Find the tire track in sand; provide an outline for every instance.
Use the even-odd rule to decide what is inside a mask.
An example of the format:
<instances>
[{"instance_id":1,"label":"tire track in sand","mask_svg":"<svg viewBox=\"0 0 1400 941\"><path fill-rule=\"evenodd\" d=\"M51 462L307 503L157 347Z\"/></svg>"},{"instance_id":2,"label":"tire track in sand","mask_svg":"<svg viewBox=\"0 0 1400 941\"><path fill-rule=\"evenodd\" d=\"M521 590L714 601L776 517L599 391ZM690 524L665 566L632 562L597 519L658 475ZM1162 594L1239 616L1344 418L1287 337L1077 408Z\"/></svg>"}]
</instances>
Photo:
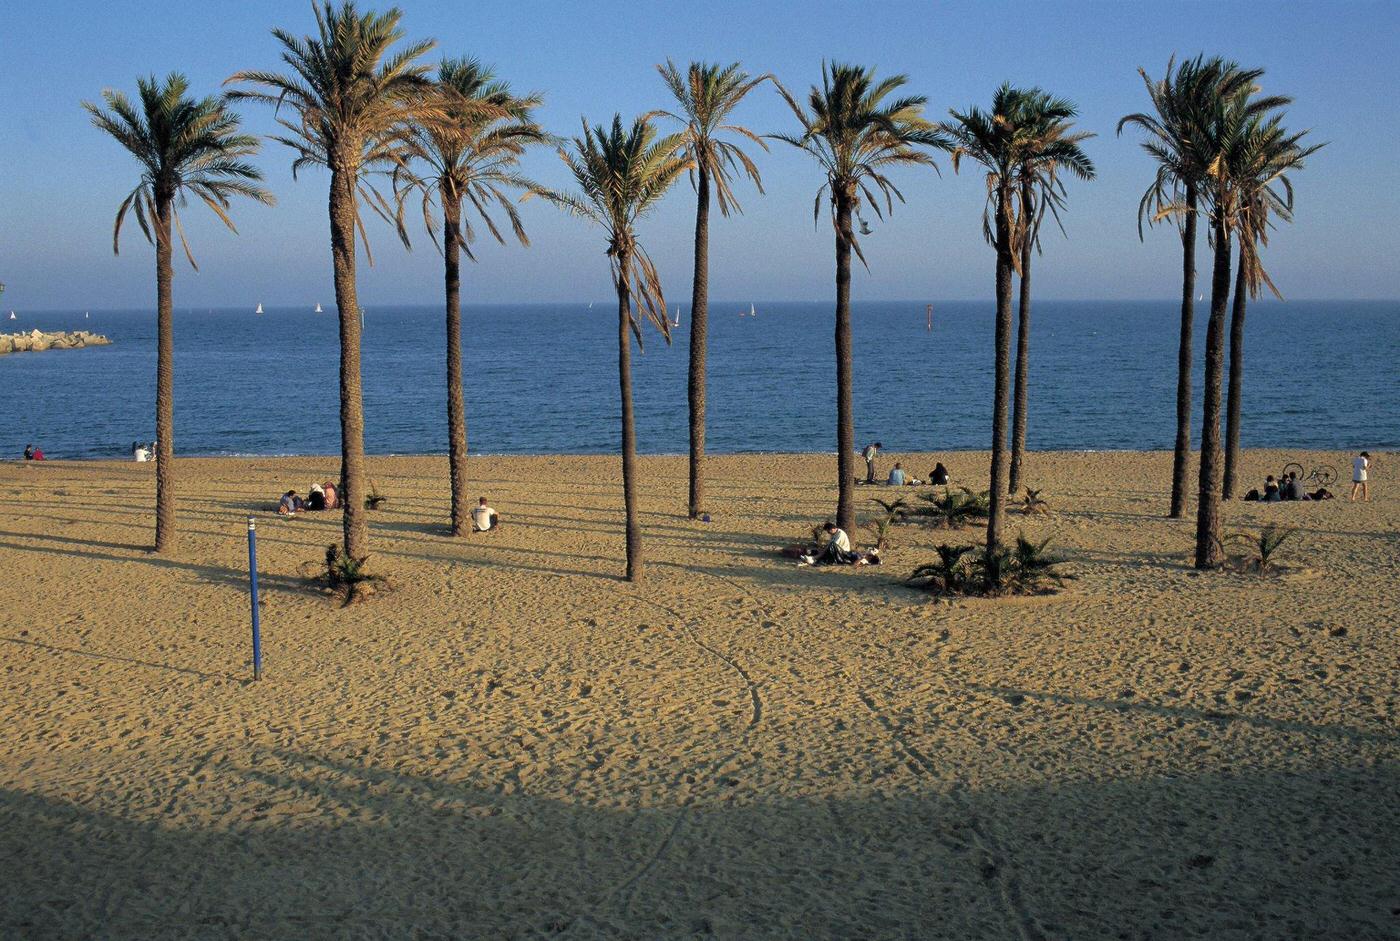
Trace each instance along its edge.
<instances>
[{"instance_id":1,"label":"tire track in sand","mask_svg":"<svg viewBox=\"0 0 1400 941\"><path fill-rule=\"evenodd\" d=\"M1028 907L1014 864L1014 857L984 823L965 798L956 791L948 791L948 798L960 808L974 842L984 858L978 868L985 881L995 880L1000 907L1021 941L1046 941L1046 936ZM937 775L935 763L909 741L897 724L885 713L858 680L838 660L825 660L846 682L847 688L884 730L894 750L905 758L903 765L918 779ZM707 571L687 569L688 574L701 574L726 583L743 593L772 623L781 625L790 640L797 643L797 634L745 585L733 578ZM959 848L955 843L940 837L938 841L953 849Z\"/></svg>"}]
</instances>

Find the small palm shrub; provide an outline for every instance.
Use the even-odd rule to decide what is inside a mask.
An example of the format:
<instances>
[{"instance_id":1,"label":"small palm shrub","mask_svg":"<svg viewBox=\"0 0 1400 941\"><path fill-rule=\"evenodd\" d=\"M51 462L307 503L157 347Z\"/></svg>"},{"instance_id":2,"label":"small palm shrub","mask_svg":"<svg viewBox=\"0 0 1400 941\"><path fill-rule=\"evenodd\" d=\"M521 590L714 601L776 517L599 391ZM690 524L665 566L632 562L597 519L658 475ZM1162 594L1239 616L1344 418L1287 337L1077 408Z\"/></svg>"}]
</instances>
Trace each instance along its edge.
<instances>
[{"instance_id":1,"label":"small palm shrub","mask_svg":"<svg viewBox=\"0 0 1400 941\"><path fill-rule=\"evenodd\" d=\"M806 555L814 555L820 553L826 541L826 536L823 524L818 524L811 527L806 538L786 545L779 551L782 555L791 558L800 558Z\"/></svg>"},{"instance_id":2,"label":"small palm shrub","mask_svg":"<svg viewBox=\"0 0 1400 941\"><path fill-rule=\"evenodd\" d=\"M1241 559L1245 567L1262 575L1267 573L1274 563L1275 557L1282 545L1297 534L1298 530L1294 527L1271 523L1266 525L1256 534L1241 532L1232 533L1225 539L1227 543L1244 546L1245 554Z\"/></svg>"},{"instance_id":3,"label":"small palm shrub","mask_svg":"<svg viewBox=\"0 0 1400 941\"><path fill-rule=\"evenodd\" d=\"M377 490L377 486L373 480L369 480L369 492L365 499L364 505L367 510L376 510L382 505L387 503L388 498Z\"/></svg>"},{"instance_id":4,"label":"small palm shrub","mask_svg":"<svg viewBox=\"0 0 1400 941\"><path fill-rule=\"evenodd\" d=\"M964 594L969 577L969 566L966 556L974 550L973 546L951 546L947 544L941 544L934 548L938 556L938 561L917 567L906 580L906 584L943 594Z\"/></svg>"},{"instance_id":5,"label":"small palm shrub","mask_svg":"<svg viewBox=\"0 0 1400 941\"><path fill-rule=\"evenodd\" d=\"M939 560L917 567L905 582L910 585L944 595L997 597L1005 595L1038 594L1063 585L1071 576L1058 571L1063 560L1048 553L1049 539L1036 543L1018 535L1015 546L999 546L993 549L972 545L952 546L944 544L936 547Z\"/></svg>"},{"instance_id":6,"label":"small palm shrub","mask_svg":"<svg viewBox=\"0 0 1400 941\"><path fill-rule=\"evenodd\" d=\"M1045 514L1049 512L1048 502L1039 496L1044 490L1033 490L1027 487L1024 495L1019 502L1018 507L1024 514L1029 515L1035 513Z\"/></svg>"},{"instance_id":7,"label":"small palm shrub","mask_svg":"<svg viewBox=\"0 0 1400 941\"><path fill-rule=\"evenodd\" d=\"M327 584L331 589L342 591L344 604L347 606L373 592L372 583L382 581L381 577L370 574L367 568L368 557L356 559L344 553L338 545L332 544L327 547L325 558Z\"/></svg>"},{"instance_id":8,"label":"small palm shrub","mask_svg":"<svg viewBox=\"0 0 1400 941\"><path fill-rule=\"evenodd\" d=\"M946 486L943 495L935 493L919 494L920 498L931 506L919 507L910 512L914 515L929 519L932 525L956 529L988 517L990 510L990 491L976 492L964 486L955 491Z\"/></svg>"},{"instance_id":9,"label":"small palm shrub","mask_svg":"<svg viewBox=\"0 0 1400 941\"><path fill-rule=\"evenodd\" d=\"M866 523L866 528L872 533L877 551L884 551L890 544L890 533L893 525L905 515L907 504L905 499L897 499L893 501L887 501L877 498L872 498L872 502L880 506L883 511L883 515Z\"/></svg>"}]
</instances>

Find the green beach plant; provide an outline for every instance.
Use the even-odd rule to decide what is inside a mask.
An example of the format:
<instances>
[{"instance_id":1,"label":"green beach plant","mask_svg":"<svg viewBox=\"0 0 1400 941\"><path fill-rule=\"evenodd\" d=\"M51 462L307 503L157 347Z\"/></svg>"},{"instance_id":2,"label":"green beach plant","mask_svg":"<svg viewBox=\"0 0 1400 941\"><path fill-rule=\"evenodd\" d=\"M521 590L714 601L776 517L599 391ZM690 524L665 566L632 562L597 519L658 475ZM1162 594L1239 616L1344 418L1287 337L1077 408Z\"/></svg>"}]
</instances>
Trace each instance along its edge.
<instances>
[{"instance_id":1,"label":"green beach plant","mask_svg":"<svg viewBox=\"0 0 1400 941\"><path fill-rule=\"evenodd\" d=\"M373 593L373 585L383 581L382 577L369 573L367 558L356 559L349 556L336 544L329 544L326 550L325 557L326 579L328 587L335 591L341 592L344 606L348 606Z\"/></svg>"},{"instance_id":2,"label":"green beach plant","mask_svg":"<svg viewBox=\"0 0 1400 941\"><path fill-rule=\"evenodd\" d=\"M244 160L259 150L258 138L241 132L240 120L221 97L188 98L188 79L176 72L160 81L154 76L137 80L139 102L133 102L120 91L104 90L103 105L82 102L94 125L112 137L136 158L142 168L138 184L119 205L113 231L113 251L117 254L122 225L129 210L155 250L157 307L156 444L156 519L155 552L173 552L176 547L175 483L173 409L173 234L178 234L188 262L197 271L177 213L191 194L207 206L231 231L237 231L228 213L233 197L245 197L270 206L276 199L260 185L261 171Z\"/></svg>"},{"instance_id":3,"label":"green beach plant","mask_svg":"<svg viewBox=\"0 0 1400 941\"><path fill-rule=\"evenodd\" d=\"M1036 490L1026 487L1020 505L1021 512L1027 515L1038 513L1043 514L1049 514L1049 503L1039 495L1044 493L1044 489Z\"/></svg>"},{"instance_id":4,"label":"green beach plant","mask_svg":"<svg viewBox=\"0 0 1400 941\"><path fill-rule=\"evenodd\" d=\"M867 529L871 532L875 540L875 548L879 551L883 551L890 546L890 534L895 523L903 518L907 509L907 501L901 498L890 502L879 498L872 498L871 502L879 506L883 514L865 524Z\"/></svg>"},{"instance_id":5,"label":"green beach plant","mask_svg":"<svg viewBox=\"0 0 1400 941\"><path fill-rule=\"evenodd\" d=\"M434 205L442 214L442 237L439 246L443 257L446 319L447 409L452 536L466 536L471 528L467 475L468 445L461 356L460 256L477 261L471 247L476 237L473 215L499 244L506 242L492 214L503 213L521 246L530 244L510 193L528 190L533 185L519 173L519 161L528 147L550 140L531 115L544 101L539 94L518 96L488 67L473 59L445 59L439 65L435 85L429 94L437 99L438 107L408 127L403 141L407 166L395 166L394 183L400 209L411 192L420 194L424 226L438 245Z\"/></svg>"},{"instance_id":6,"label":"green beach plant","mask_svg":"<svg viewBox=\"0 0 1400 941\"><path fill-rule=\"evenodd\" d=\"M1265 525L1258 533L1236 532L1226 537L1225 543L1243 546L1247 554L1241 559L1246 567L1261 575L1267 574L1275 563L1277 554L1283 545L1297 535L1298 529L1292 526L1271 523Z\"/></svg>"},{"instance_id":7,"label":"green beach plant","mask_svg":"<svg viewBox=\"0 0 1400 941\"><path fill-rule=\"evenodd\" d=\"M388 497L379 491L376 484L372 478L368 483L368 492L364 502L366 510L376 510L388 502Z\"/></svg>"},{"instance_id":8,"label":"green beach plant","mask_svg":"<svg viewBox=\"0 0 1400 941\"><path fill-rule=\"evenodd\" d=\"M942 594L965 594L970 573L968 555L976 548L970 545L954 546L941 544L935 547L938 561L916 567L906 581L909 585Z\"/></svg>"},{"instance_id":9,"label":"green beach plant","mask_svg":"<svg viewBox=\"0 0 1400 941\"><path fill-rule=\"evenodd\" d=\"M852 364L850 290L852 252L868 267L852 222L866 205L881 219L904 197L887 174L896 166L937 166L928 150L947 150L951 145L947 134L923 117L925 96L893 96L908 80L903 74L877 80L872 68L823 61L821 85L811 87L806 109L782 86L778 88L799 122L801 133L769 135L802 150L816 161L826 178L814 197L814 223L820 218L824 193L828 197L835 239L836 269L835 347L836 355L838 526L852 533L856 520L854 497L855 442L852 397Z\"/></svg>"},{"instance_id":10,"label":"green beach plant","mask_svg":"<svg viewBox=\"0 0 1400 941\"><path fill-rule=\"evenodd\" d=\"M708 347L709 221L711 189L723 217L742 210L733 192L733 178L746 174L761 195L763 188L758 167L739 145L722 135L731 135L768 150L761 137L744 127L730 122L730 114L750 92L765 81L778 82L772 75L749 76L737 62L726 66L692 61L684 73L669 59L657 68L679 108L679 114L664 110L656 113L681 123L680 147L692 164L691 176L697 195L690 328L688 395L690 445L688 515L692 520L702 515L705 496L703 469L705 439L706 365Z\"/></svg>"},{"instance_id":11,"label":"green beach plant","mask_svg":"<svg viewBox=\"0 0 1400 941\"><path fill-rule=\"evenodd\" d=\"M435 46L432 40L414 41L392 52L404 36L399 9L361 13L351 0L335 5L328 1L314 7L317 34L299 37L279 28L271 31L280 44L288 73L252 70L235 73L226 83L244 83L230 92L230 97L260 101L291 112L293 118L277 118L286 133L272 138L294 150L293 175L310 166L322 166L330 171L328 208L335 297L338 311L340 354L339 380L345 555L363 560L369 556L369 530L364 508L364 418L361 378L361 312L357 301L356 260L357 233L372 265L361 212L362 202L394 226L406 246L409 240L401 217L371 183L369 174L403 166L405 134L412 123L440 115L426 65L416 61Z\"/></svg>"},{"instance_id":12,"label":"green beach plant","mask_svg":"<svg viewBox=\"0 0 1400 941\"><path fill-rule=\"evenodd\" d=\"M546 188L533 188L526 196L539 196L565 212L598 225L606 234L612 277L618 300L618 339L622 467L625 510L626 580L639 583L643 576L642 538L637 507L636 437L631 374L631 341L634 336L641 349L643 321L650 321L670 343L669 322L661 281L651 258L636 237L636 222L652 210L672 184L693 165L681 149L682 139L677 135L659 138L650 118L641 115L626 129L619 114L614 116L611 126L583 124L583 134L558 151L577 187L575 194Z\"/></svg>"},{"instance_id":13,"label":"green beach plant","mask_svg":"<svg viewBox=\"0 0 1400 941\"><path fill-rule=\"evenodd\" d=\"M943 494L924 493L918 496L931 506L917 508L911 511L915 515L932 518L934 525L957 529L986 518L989 511L990 495L988 491L976 492L966 487L961 487L956 491L946 486Z\"/></svg>"}]
</instances>

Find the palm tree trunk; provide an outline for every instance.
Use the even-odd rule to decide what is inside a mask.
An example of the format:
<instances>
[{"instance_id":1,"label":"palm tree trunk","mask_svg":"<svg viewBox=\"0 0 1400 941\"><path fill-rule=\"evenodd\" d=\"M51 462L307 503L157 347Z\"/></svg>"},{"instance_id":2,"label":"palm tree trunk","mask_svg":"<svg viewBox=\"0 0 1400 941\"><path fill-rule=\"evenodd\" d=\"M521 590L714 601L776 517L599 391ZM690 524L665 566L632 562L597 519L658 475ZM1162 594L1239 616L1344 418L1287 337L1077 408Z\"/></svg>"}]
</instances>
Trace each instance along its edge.
<instances>
[{"instance_id":1,"label":"palm tree trunk","mask_svg":"<svg viewBox=\"0 0 1400 941\"><path fill-rule=\"evenodd\" d=\"M837 525L849 535L855 532L856 518L854 504L854 430L852 396L852 347L850 313L851 249L853 235L851 227L852 211L851 195L842 188L836 187L836 302L835 335L837 386L837 422L838 492Z\"/></svg>"},{"instance_id":2,"label":"palm tree trunk","mask_svg":"<svg viewBox=\"0 0 1400 941\"><path fill-rule=\"evenodd\" d=\"M460 270L460 203L456 195L445 184L439 189L444 210L444 225L443 240L446 319L447 408L451 502L451 535L455 537L465 536L468 530L469 504L466 489L468 448L462 376L461 351Z\"/></svg>"},{"instance_id":3,"label":"palm tree trunk","mask_svg":"<svg viewBox=\"0 0 1400 941\"><path fill-rule=\"evenodd\" d=\"M1012 293L1013 258L1010 240L1011 218L1011 195L1009 187L1003 186L1000 193L996 222L996 292L997 314L995 330L995 374L987 545L990 550L999 546L1002 540L1008 476L1007 434L1011 363Z\"/></svg>"},{"instance_id":4,"label":"palm tree trunk","mask_svg":"<svg viewBox=\"0 0 1400 941\"><path fill-rule=\"evenodd\" d=\"M157 190L156 195L158 333L156 395L156 523L155 552L174 552L176 546L175 477L173 462L173 362L172 232L173 194Z\"/></svg>"},{"instance_id":5,"label":"palm tree trunk","mask_svg":"<svg viewBox=\"0 0 1400 941\"><path fill-rule=\"evenodd\" d=\"M1014 386L1011 454L1008 493L1014 496L1021 488L1021 475L1027 425L1028 387L1028 352L1030 328L1030 276L1034 229L1034 200L1031 186L1023 186L1021 193L1021 208L1026 229L1025 238L1020 250L1021 266Z\"/></svg>"},{"instance_id":6,"label":"palm tree trunk","mask_svg":"<svg viewBox=\"0 0 1400 941\"><path fill-rule=\"evenodd\" d=\"M1183 285L1179 347L1178 351L1177 426L1173 460L1172 490L1169 517L1180 518L1184 515L1188 488L1189 462L1191 450L1191 418L1194 298L1195 290L1195 258L1197 235L1197 194L1194 184L1187 183L1184 196L1187 211L1182 229L1183 263Z\"/></svg>"},{"instance_id":7,"label":"palm tree trunk","mask_svg":"<svg viewBox=\"0 0 1400 941\"><path fill-rule=\"evenodd\" d=\"M693 279L691 313L688 387L690 448L688 514L691 519L697 518L704 510L704 490L703 467L705 440L706 380L708 293L708 222L710 203L709 176L705 166L698 169Z\"/></svg>"},{"instance_id":8,"label":"palm tree trunk","mask_svg":"<svg viewBox=\"0 0 1400 941\"><path fill-rule=\"evenodd\" d=\"M621 403L622 461L625 513L626 580L636 583L641 582L643 575L642 543L636 501L636 438L632 391L630 350L631 334L630 298L625 274L619 274L616 280L619 310L619 382ZM625 273L628 269L628 256L622 252L618 258L618 272Z\"/></svg>"},{"instance_id":9,"label":"palm tree trunk","mask_svg":"<svg viewBox=\"0 0 1400 941\"><path fill-rule=\"evenodd\" d=\"M1230 331L1228 390L1225 457L1222 490L1222 498L1228 500L1233 498L1238 470L1244 340L1244 331L1248 288L1244 260L1244 246L1242 242L1235 285Z\"/></svg>"},{"instance_id":10,"label":"palm tree trunk","mask_svg":"<svg viewBox=\"0 0 1400 941\"><path fill-rule=\"evenodd\" d=\"M1225 314L1229 299L1231 252L1230 236L1221 222L1213 221L1214 256L1211 307L1207 331L1196 538L1195 567L1201 569L1218 567L1224 559L1220 534L1220 502L1221 462L1220 420L1223 367Z\"/></svg>"},{"instance_id":11,"label":"palm tree trunk","mask_svg":"<svg viewBox=\"0 0 1400 941\"><path fill-rule=\"evenodd\" d=\"M364 425L360 360L361 326L356 287L355 262L355 229L356 176L346 164L333 162L328 209L331 235L335 293L339 320L340 360L339 382L342 443L341 498L343 513L344 551L352 559L363 560L369 556L369 537L364 505Z\"/></svg>"}]
</instances>

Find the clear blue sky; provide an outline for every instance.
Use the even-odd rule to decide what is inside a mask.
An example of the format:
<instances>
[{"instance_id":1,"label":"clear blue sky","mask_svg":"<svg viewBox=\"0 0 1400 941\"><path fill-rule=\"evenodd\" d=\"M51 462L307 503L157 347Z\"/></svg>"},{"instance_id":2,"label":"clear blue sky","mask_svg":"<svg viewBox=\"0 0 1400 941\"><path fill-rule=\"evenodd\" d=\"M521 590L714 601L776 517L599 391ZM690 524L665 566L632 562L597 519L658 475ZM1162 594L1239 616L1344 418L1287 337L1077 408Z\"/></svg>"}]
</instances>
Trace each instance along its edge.
<instances>
[{"instance_id":1,"label":"clear blue sky","mask_svg":"<svg viewBox=\"0 0 1400 941\"><path fill-rule=\"evenodd\" d=\"M1169 298L1177 291L1179 243L1163 228L1139 244L1133 214L1152 167L1132 137L1114 137L1117 118L1147 105L1137 66L1160 76L1170 55L1222 54L1267 70L1266 90L1296 97L1288 122L1330 143L1297 178L1297 222L1276 234L1266 259L1275 280L1290 298L1400 298L1395 234L1399 205L1400 4L1395 2L1025 3L965 2L640 3L616 2L487 4L405 0L408 34L438 39L434 56L474 54L518 86L546 94L542 121L554 132L574 133L583 114L596 121L667 105L654 65L666 58L740 60L752 71L773 71L790 89L804 90L817 79L823 56L909 74L911 90L928 95L931 116L986 101L999 81L1039 85L1077 101L1100 180L1071 186L1067 241L1051 234L1035 277L1044 298ZM109 248L113 212L138 175L133 159L89 124L78 103L112 86L132 92L137 74L185 71L197 93L212 93L236 69L279 67L272 25L303 34L314 27L309 3L256 0L234 3L53 0L8 4L0 25L0 279L8 283L5 307L134 307L154 304L153 254L133 225L117 258ZM176 305L306 304L332 301L324 172L291 180L289 150L269 142L257 159L280 202L276 208L237 205L237 238L199 207L187 210L186 227L202 270L197 275L177 256ZM819 173L805 156L776 141L760 161L769 195L744 194L745 216L712 220L712 297L720 299L821 299L833 296L831 230L811 224L811 202ZM855 298L989 298L993 257L980 239L981 179L974 173L954 176L944 160L942 178L922 169L897 177L909 201L865 243L872 271L856 273ZM545 301L608 296L607 268L600 234L534 201L523 208L533 247L482 248L479 264L464 270L466 301ZM440 258L424 236L407 254L384 225L369 222L377 266L361 265L361 298L367 304L440 302ZM641 228L673 300L688 297L693 194L679 186ZM738 120L761 132L793 128L791 114L766 88L743 106ZM526 172L552 185L565 183L557 156L543 150L528 159ZM244 104L247 126L258 134L273 130L269 109Z\"/></svg>"}]
</instances>

